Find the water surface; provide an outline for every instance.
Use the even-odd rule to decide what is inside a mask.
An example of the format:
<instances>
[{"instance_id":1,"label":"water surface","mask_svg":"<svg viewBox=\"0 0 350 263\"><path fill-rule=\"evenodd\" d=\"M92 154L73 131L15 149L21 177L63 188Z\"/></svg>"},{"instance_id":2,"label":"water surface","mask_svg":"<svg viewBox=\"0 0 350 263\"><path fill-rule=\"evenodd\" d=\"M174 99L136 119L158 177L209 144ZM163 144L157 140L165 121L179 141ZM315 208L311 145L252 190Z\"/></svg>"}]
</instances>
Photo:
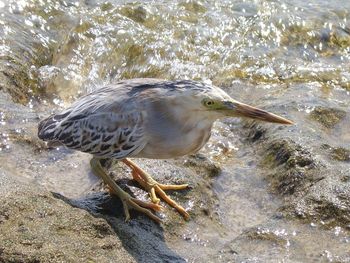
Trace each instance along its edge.
<instances>
[{"instance_id":1,"label":"water surface","mask_svg":"<svg viewBox=\"0 0 350 263\"><path fill-rule=\"evenodd\" d=\"M51 151L45 156L28 155L29 145L17 144L35 136L37 119L60 110L82 95L111 80L141 77L149 77L169 79L193 79L221 86L236 99L273 110L293 119L297 124L294 128L286 129L285 134L303 145L308 145L319 158L325 158L319 147L319 140L333 146L350 147L350 114L332 129L322 128L308 116L318 106L334 107L348 112L350 104L350 1L230 1L98 1L59 1L41 0L37 1L0 1L0 67L20 89L11 89L13 83L1 88L25 106L14 107L6 97L1 101L0 116L0 162L7 169L69 197L77 197L85 195L98 180L90 174L88 163L90 156L59 148ZM308 226L297 221L278 220L278 213L283 198L272 193L259 168L260 159L241 133L242 125L241 121L222 121L215 126L212 139L202 152L223 167L223 173L213 181L213 190L219 201L217 212L220 224L216 225L207 220L190 221L182 230L183 239L170 240L168 244L191 262L214 261L227 261L227 250L249 262L269 261L300 262L305 260L341 261L340 255L349 248L349 231L342 228L322 230L321 221ZM259 237L269 234L278 240L272 243L260 238L247 242L241 240L239 235L255 226ZM345 172L349 169L348 163L341 163Z\"/></svg>"}]
</instances>

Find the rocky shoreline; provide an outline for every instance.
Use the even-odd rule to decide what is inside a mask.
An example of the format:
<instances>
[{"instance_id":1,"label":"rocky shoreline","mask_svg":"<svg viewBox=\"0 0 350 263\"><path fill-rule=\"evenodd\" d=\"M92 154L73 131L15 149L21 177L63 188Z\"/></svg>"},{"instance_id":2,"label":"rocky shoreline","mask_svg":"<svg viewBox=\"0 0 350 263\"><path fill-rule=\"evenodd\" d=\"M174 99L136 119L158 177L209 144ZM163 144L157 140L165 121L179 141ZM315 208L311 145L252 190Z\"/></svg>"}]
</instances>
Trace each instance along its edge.
<instances>
[{"instance_id":1,"label":"rocky shoreline","mask_svg":"<svg viewBox=\"0 0 350 263\"><path fill-rule=\"evenodd\" d=\"M168 21L162 15L167 6L136 5L123 3L75 2L53 4L49 0L39 4L30 2L24 9L13 8L0 19L11 33L1 36L6 53L0 59L0 262L277 262L350 262L350 113L348 72L328 68L348 44L349 34L342 29L319 30L310 39L308 26L289 26L280 43L293 50L301 46L296 35L301 34L314 47L322 43L326 51L308 48L309 57L320 55L320 65L311 64L299 71L294 68L294 55L285 58L292 65L267 60L266 56L242 59L230 56L224 70L216 50L205 58L214 60L207 65L201 65L191 77L205 76L222 86L235 98L287 117L295 121L295 125L287 127L231 119L218 122L214 128L211 141L199 154L175 160L136 160L139 164L162 183L190 183L191 189L179 192L169 192L171 196L189 211L191 219L187 222L167 205L160 215L165 223L159 225L142 215L132 212L132 220L126 224L120 201L111 196L103 184L91 174L88 155L61 148L49 148L37 138L37 124L39 120L69 104L76 97L94 88L101 76L128 78L137 77L184 78L194 62L174 70L162 60L166 65L148 66L154 45L147 47L137 41L156 41L152 32L159 32L155 25L164 23L163 31L179 25L168 22L178 20L176 14ZM174 37L176 43L188 35L189 50L198 48L194 33L186 31L193 26L217 21L204 15L212 7L200 2L179 3L180 21L186 26L166 35ZM138 198L147 199L147 193L131 180L130 172L120 164L110 162L107 167L119 185ZM235 26L239 29L242 21L244 39L255 39L253 34L245 36L245 26L253 32L256 25L235 9L230 7L239 18ZM174 53L185 59L181 49L176 52L155 49L161 58ZM255 16L258 8L251 4L236 3ZM274 18L264 18L260 22L270 24L274 22ZM94 39L99 39L109 50L103 50ZM213 38L206 45L212 46L221 41ZM162 46L171 45L167 37ZM84 55L84 68L79 51ZM107 66L103 63L110 60L114 62ZM279 58L287 56L284 49ZM232 68L234 63L240 63L240 67ZM205 69L213 70L207 77ZM76 69L77 75L68 75ZM210 37L206 35L200 41ZM250 46L244 42L241 46Z\"/></svg>"}]
</instances>

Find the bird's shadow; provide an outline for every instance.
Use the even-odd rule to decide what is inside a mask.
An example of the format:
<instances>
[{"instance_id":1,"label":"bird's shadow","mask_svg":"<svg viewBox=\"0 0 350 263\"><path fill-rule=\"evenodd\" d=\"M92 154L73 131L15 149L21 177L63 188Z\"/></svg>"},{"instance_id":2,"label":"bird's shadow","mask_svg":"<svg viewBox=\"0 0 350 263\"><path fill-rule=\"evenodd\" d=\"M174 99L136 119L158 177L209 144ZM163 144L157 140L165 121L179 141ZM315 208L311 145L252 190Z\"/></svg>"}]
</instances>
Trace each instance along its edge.
<instances>
[{"instance_id":1,"label":"bird's shadow","mask_svg":"<svg viewBox=\"0 0 350 263\"><path fill-rule=\"evenodd\" d=\"M125 222L124 215L123 206L119 198L111 196L105 192L96 192L79 199L70 199L57 193L52 193L54 197L62 200L66 203L74 207L86 210L95 217L104 219L111 227L122 243L124 248L133 256L136 261L141 263L146 262L186 262L185 259L169 248L165 242L163 230L162 226L156 223L144 215L141 214L132 210L130 212L132 218L129 222Z\"/></svg>"}]
</instances>

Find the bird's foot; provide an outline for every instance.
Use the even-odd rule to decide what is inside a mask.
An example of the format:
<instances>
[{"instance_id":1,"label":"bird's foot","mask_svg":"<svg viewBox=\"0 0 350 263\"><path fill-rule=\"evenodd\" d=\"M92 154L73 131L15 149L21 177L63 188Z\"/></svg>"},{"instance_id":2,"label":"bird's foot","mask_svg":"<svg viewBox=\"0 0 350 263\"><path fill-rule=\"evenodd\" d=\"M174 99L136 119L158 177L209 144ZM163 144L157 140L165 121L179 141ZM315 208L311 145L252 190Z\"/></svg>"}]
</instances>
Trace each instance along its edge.
<instances>
[{"instance_id":1,"label":"bird's foot","mask_svg":"<svg viewBox=\"0 0 350 263\"><path fill-rule=\"evenodd\" d=\"M130 220L130 216L129 209L131 208L145 214L152 219L161 224L162 220L152 213L149 209L156 211L159 211L163 208L159 205L154 203L149 202L145 202L132 197L126 192L118 186L110 176L109 174L105 172L101 165L100 160L93 158L90 162L94 174L102 178L103 180L108 186L112 194L117 195L121 200L123 204L124 212L126 217L126 221Z\"/></svg>"},{"instance_id":2,"label":"bird's foot","mask_svg":"<svg viewBox=\"0 0 350 263\"><path fill-rule=\"evenodd\" d=\"M187 188L188 186L187 184L177 185L167 185L159 183L153 179L150 175L136 165L135 163L128 159L124 159L123 162L132 169L132 175L134 179L147 191L148 191L152 202L157 205L160 201L157 195L161 198L167 203L171 206L175 208L187 221L190 216L182 206L178 204L167 195L163 190L182 190Z\"/></svg>"},{"instance_id":3,"label":"bird's foot","mask_svg":"<svg viewBox=\"0 0 350 263\"><path fill-rule=\"evenodd\" d=\"M129 209L131 208L145 214L152 219L159 223L163 222L162 221L161 219L152 213L149 209L151 209L155 211L159 211L163 208L160 205L149 202L145 202L141 200L132 197L127 193L124 191L122 198L118 192L117 194L114 190L112 192L120 197L123 204L124 211L125 215L125 221L129 221L130 220L130 216Z\"/></svg>"}]
</instances>

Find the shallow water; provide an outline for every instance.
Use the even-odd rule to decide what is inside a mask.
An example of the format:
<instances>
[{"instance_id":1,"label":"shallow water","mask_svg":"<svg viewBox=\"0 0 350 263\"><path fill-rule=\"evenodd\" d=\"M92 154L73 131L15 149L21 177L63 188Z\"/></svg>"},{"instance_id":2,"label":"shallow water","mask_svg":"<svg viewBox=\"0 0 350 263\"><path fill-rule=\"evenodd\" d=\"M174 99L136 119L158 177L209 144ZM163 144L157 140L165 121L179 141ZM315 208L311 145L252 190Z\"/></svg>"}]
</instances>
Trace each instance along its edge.
<instances>
[{"instance_id":1,"label":"shallow water","mask_svg":"<svg viewBox=\"0 0 350 263\"><path fill-rule=\"evenodd\" d=\"M35 126L38 119L69 105L74 99L111 80L139 77L151 77L169 79L194 79L221 86L236 99L269 109L294 120L297 125L285 129L285 136L309 147L318 158L330 162L320 148L320 141L333 147L350 147L350 114L331 129L322 127L308 116L319 105L348 111L350 104L350 2L346 1L197 1L145 1L141 2L121 1L0 1L0 68L14 79L20 90L14 95L24 106L18 109L5 99L1 100L0 117L0 160L3 167L69 197L77 197L85 195L98 180L89 172L89 156L60 149L50 151L46 157L35 155L28 156L29 146L22 137L35 138ZM189 222L183 229L183 239L173 241L168 244L191 262L200 262L206 259L213 261L227 261L227 249L238 252L241 261L256 262L276 259L288 262L300 262L305 258L324 261L342 261L337 257L349 248L349 232L341 228L322 230L320 221L311 226L292 221L278 220L278 210L284 199L269 192L269 186L259 169L259 158L241 134L242 122L226 120L215 125L212 139L202 152L222 166L223 173L213 181L213 189L219 200L218 213L220 225L212 224L206 220ZM248 243L240 240L240 233L262 224L267 226L261 231L273 232L277 241L271 243L259 237ZM349 163L334 163L347 173Z\"/></svg>"}]
</instances>

